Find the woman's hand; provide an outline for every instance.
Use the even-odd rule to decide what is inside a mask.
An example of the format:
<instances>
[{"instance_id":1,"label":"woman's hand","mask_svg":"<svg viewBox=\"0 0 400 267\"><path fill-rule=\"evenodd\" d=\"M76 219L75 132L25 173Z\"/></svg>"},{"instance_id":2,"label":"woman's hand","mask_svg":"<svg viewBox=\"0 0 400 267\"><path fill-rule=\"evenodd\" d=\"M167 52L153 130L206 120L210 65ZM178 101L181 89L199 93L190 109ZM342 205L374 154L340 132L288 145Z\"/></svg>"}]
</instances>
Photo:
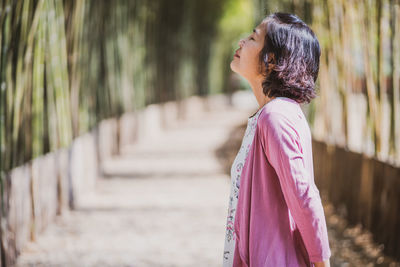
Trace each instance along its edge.
<instances>
[{"instance_id":1,"label":"woman's hand","mask_svg":"<svg viewBox=\"0 0 400 267\"><path fill-rule=\"evenodd\" d=\"M314 263L314 267L330 267L330 263L329 259L323 262L316 262Z\"/></svg>"}]
</instances>

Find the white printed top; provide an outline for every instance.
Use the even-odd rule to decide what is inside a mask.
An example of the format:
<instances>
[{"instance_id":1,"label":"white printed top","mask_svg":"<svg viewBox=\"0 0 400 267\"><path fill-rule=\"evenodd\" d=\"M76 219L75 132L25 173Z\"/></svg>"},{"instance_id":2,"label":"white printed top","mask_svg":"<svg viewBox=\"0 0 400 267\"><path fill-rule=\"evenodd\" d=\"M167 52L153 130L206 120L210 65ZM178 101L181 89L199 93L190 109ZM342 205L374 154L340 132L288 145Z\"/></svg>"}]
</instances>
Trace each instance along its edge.
<instances>
[{"instance_id":1,"label":"white printed top","mask_svg":"<svg viewBox=\"0 0 400 267\"><path fill-rule=\"evenodd\" d=\"M235 240L234 225L235 213L238 199L240 182L241 173L248 153L254 137L257 125L257 119L262 109L261 107L258 111L248 118L247 126L242 142L241 146L231 168L231 187L228 212L227 219L225 240L223 258L223 267L232 267L233 263L233 259L235 246Z\"/></svg>"}]
</instances>

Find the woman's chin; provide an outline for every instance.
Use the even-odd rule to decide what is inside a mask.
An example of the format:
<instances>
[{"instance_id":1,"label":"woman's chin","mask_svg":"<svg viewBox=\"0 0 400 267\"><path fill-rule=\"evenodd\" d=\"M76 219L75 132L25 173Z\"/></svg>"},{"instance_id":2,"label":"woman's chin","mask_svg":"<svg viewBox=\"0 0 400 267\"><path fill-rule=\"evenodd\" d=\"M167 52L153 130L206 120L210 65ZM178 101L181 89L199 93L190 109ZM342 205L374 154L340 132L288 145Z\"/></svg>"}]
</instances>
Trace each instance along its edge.
<instances>
[{"instance_id":1,"label":"woman's chin","mask_svg":"<svg viewBox=\"0 0 400 267\"><path fill-rule=\"evenodd\" d=\"M237 64L236 66L237 62L236 64L235 59L233 59L230 64L230 67L232 71L238 73L237 70Z\"/></svg>"}]
</instances>

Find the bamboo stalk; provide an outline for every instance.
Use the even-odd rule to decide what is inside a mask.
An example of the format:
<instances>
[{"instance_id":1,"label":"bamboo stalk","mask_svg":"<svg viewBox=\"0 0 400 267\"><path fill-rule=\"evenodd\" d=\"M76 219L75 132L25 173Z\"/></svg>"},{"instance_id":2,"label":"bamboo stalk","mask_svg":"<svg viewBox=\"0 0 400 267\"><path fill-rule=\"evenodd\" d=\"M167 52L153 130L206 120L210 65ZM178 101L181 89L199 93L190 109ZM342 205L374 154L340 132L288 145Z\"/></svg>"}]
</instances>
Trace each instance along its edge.
<instances>
[{"instance_id":1,"label":"bamboo stalk","mask_svg":"<svg viewBox=\"0 0 400 267\"><path fill-rule=\"evenodd\" d=\"M376 77L374 70L373 72L371 60L374 59L374 55L370 46L374 45L371 39L373 39L374 28L370 20L367 18L369 15L363 17L363 14L366 14L365 8L366 4L360 3L359 6L359 11L361 22L360 22L363 50L363 59L366 78L367 84L367 91L369 111L369 115L371 126L373 130L374 136L375 150L374 152L376 156L379 150L380 128L380 122L378 114L379 100L377 98Z\"/></svg>"},{"instance_id":2,"label":"bamboo stalk","mask_svg":"<svg viewBox=\"0 0 400 267\"><path fill-rule=\"evenodd\" d=\"M377 116L379 121L383 121L384 110L384 106L386 98L386 93L387 89L384 70L385 48L386 32L384 26L384 22L386 19L385 5L386 7L387 0L381 0L376 2L378 6L377 11L377 24L378 30L377 39L378 37L377 44L378 44L377 49L377 65L377 73L378 79L377 83L378 95L379 102L378 103L378 112ZM384 160L386 157L382 152L383 142L388 140L383 140L381 131L383 130L380 126L380 137L377 141L378 143L377 149L377 153L380 159Z\"/></svg>"},{"instance_id":3,"label":"bamboo stalk","mask_svg":"<svg viewBox=\"0 0 400 267\"><path fill-rule=\"evenodd\" d=\"M393 7L394 18L393 37L393 70L393 74L392 78L393 80L393 98L392 102L393 110L392 114L393 136L394 141L393 144L395 152L395 159L400 166L400 3L397 2Z\"/></svg>"},{"instance_id":4,"label":"bamboo stalk","mask_svg":"<svg viewBox=\"0 0 400 267\"><path fill-rule=\"evenodd\" d=\"M32 110L33 115L32 122L32 158L38 157L44 153L45 149L43 141L44 131L44 104L43 100L44 96L44 70L45 58L44 51L45 43L44 18L42 10L43 6L43 0L38 3L38 5L36 14L39 18L39 23L37 31L37 35L35 39L34 50L33 81Z\"/></svg>"}]
</instances>

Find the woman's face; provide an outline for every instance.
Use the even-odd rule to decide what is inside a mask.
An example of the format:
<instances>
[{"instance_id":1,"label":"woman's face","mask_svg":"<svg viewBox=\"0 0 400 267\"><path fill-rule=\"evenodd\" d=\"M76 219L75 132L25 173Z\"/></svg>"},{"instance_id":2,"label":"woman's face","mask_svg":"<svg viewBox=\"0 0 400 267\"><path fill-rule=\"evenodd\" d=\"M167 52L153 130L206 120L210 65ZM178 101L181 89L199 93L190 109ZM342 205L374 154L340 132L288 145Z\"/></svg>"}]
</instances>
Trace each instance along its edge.
<instances>
[{"instance_id":1,"label":"woman's face","mask_svg":"<svg viewBox=\"0 0 400 267\"><path fill-rule=\"evenodd\" d=\"M239 49L237 49L230 66L233 71L239 74L245 78L249 81L257 78L261 75L260 71L259 54L264 46L265 28L263 22L258 25L248 37L239 41Z\"/></svg>"}]
</instances>

